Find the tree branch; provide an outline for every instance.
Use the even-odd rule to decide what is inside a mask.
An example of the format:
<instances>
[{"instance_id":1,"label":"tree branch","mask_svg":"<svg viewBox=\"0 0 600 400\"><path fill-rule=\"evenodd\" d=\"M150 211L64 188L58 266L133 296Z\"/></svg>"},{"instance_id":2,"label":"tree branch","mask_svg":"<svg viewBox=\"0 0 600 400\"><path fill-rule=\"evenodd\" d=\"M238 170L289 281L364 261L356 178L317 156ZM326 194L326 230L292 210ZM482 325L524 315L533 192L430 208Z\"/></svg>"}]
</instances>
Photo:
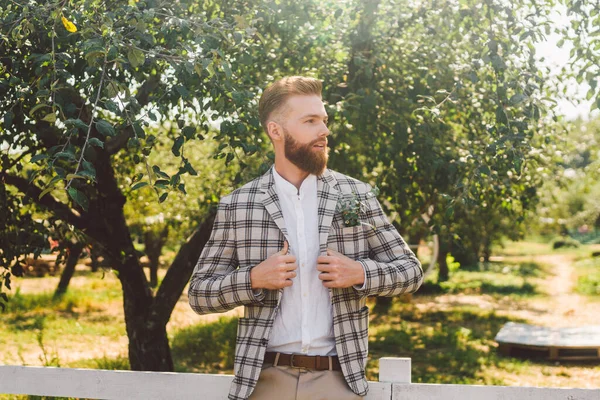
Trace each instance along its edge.
<instances>
[{"instance_id":1,"label":"tree branch","mask_svg":"<svg viewBox=\"0 0 600 400\"><path fill-rule=\"evenodd\" d=\"M43 190L30 183L27 179L20 177L3 173L0 176L0 181L15 187L21 192L31 198L38 205L50 211L55 215L64 221L71 224L82 231L88 227L87 223L76 210L72 209L49 194L46 194L40 198L39 197Z\"/></svg>"},{"instance_id":2,"label":"tree branch","mask_svg":"<svg viewBox=\"0 0 600 400\"><path fill-rule=\"evenodd\" d=\"M111 140L105 143L105 148L108 154L113 155L125 147L129 139L134 136L134 127L130 125L125 129L124 129L115 137ZM160 75L156 74L151 77L142 84L136 95L136 99L142 108L149 103L151 94L154 93L160 82Z\"/></svg>"},{"instance_id":3,"label":"tree branch","mask_svg":"<svg viewBox=\"0 0 600 400\"><path fill-rule=\"evenodd\" d=\"M209 240L217 210L213 210L208 217L196 230L181 247L163 279L155 297L151 313L151 317L152 321L160 326L166 325L169 320L173 310L192 274L198 259L206 243Z\"/></svg>"}]
</instances>

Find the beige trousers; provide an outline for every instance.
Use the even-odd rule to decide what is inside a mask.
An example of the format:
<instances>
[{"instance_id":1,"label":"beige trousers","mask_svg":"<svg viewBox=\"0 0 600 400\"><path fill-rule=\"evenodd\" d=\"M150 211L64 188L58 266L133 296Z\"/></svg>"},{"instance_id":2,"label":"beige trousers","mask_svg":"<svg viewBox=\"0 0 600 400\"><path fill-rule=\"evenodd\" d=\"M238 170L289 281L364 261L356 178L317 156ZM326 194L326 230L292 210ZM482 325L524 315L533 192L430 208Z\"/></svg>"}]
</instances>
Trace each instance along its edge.
<instances>
[{"instance_id":1,"label":"beige trousers","mask_svg":"<svg viewBox=\"0 0 600 400\"><path fill-rule=\"evenodd\" d=\"M289 366L272 366L272 364L265 364L262 369L256 386L248 400L358 400L364 398L357 395L349 388L341 371L321 371L311 370L304 368L297 368Z\"/></svg>"}]
</instances>

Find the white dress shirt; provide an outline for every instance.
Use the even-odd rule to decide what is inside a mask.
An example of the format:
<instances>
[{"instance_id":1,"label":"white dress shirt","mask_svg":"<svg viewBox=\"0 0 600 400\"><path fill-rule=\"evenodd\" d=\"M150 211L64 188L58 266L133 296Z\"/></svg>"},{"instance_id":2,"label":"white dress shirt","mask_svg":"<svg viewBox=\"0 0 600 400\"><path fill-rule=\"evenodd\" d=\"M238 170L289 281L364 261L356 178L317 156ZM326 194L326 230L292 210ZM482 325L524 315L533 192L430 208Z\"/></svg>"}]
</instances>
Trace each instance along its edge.
<instances>
[{"instance_id":1,"label":"white dress shirt","mask_svg":"<svg viewBox=\"0 0 600 400\"><path fill-rule=\"evenodd\" d=\"M292 184L279 175L273 166L276 191L279 197L286 228L289 235L289 254L296 256L297 268L297 276L292 279L293 285L284 288L279 310L276 316L270 335L267 351L313 355L336 355L332 308L329 289L323 286L317 268L317 259L319 255L319 244L317 202L317 176L311 174L303 181L299 190Z\"/></svg>"}]
</instances>

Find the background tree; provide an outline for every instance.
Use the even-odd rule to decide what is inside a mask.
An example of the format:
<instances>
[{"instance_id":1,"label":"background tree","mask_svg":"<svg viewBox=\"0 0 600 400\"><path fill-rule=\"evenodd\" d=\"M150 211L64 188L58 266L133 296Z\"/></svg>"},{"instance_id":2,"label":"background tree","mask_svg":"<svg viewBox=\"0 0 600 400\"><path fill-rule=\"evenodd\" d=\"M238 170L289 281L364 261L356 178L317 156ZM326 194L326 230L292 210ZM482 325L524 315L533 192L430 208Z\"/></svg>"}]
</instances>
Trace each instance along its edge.
<instances>
[{"instance_id":1,"label":"background tree","mask_svg":"<svg viewBox=\"0 0 600 400\"><path fill-rule=\"evenodd\" d=\"M210 232L211 219L207 217L181 248L154 297L140 265L123 210L127 191L149 185L162 203L172 191L185 192L184 176L195 175L196 171L185 155L186 141L202 139L210 129L209 119L228 118L221 126L219 156L229 162L235 158L230 146L231 141L247 153L253 153L252 138L239 128L245 124L231 119L249 96L247 91L237 90L234 84L231 61L253 42L252 28L238 29L234 19L223 19L218 5L187 2L114 2L107 8L104 2L74 2L59 1L33 5L8 2L1 6L2 32L2 71L0 107L4 116L0 141L10 144L2 159L1 175L3 199L12 211L33 203L85 233L110 261L122 284L130 363L133 369L169 370L173 368L165 328L172 310L190 276L203 244ZM5 278L24 254L41 252L45 228L18 212L15 216L5 216L8 236L19 247L1 254ZM159 123L168 120L177 121L175 129L159 131L170 139L172 150L181 160L175 173L167 174L157 165L150 165L148 157L159 139L147 130L151 122ZM120 173L128 176L131 164L145 166L142 175L129 175L135 186L128 188L119 185Z\"/></svg>"}]
</instances>

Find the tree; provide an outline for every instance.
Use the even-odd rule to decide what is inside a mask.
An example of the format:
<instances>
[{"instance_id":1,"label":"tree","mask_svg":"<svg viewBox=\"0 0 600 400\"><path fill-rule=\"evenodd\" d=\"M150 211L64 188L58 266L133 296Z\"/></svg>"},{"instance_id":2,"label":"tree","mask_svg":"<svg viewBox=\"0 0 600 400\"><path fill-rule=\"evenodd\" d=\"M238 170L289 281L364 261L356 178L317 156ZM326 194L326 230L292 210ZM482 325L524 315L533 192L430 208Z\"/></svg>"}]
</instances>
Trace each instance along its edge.
<instances>
[{"instance_id":1,"label":"tree","mask_svg":"<svg viewBox=\"0 0 600 400\"><path fill-rule=\"evenodd\" d=\"M210 211L191 231L154 295L144 274L132 240L131 224L135 224L125 204L135 206L135 192L145 201L153 196L162 207L178 193L183 193L201 167L191 157L194 142L214 142L216 159L239 167L231 183L235 186L266 169L273 156L257 118L256 105L260 89L279 76L294 74L312 75L325 80L324 97L333 127L331 167L378 185L383 205L403 235L426 230L425 224L410 225L427 212L431 224L442 236L445 251L456 251L455 237L478 259L501 234L519 235L515 226L536 201L537 168L544 168L543 150L552 142L552 124L544 116L549 106L545 96L553 94L535 63L532 43L545 33L550 4L522 1L509 4L495 0L440 0L430 4L375 0L346 3L307 1L207 2L175 1L163 3L153 0L100 2L95 0L80 3L54 2L32 7L14 2L2 2L0 113L3 117L0 142L10 144L1 157L0 197L6 206L0 215L6 227L0 239L12 246L0 254L5 281L21 256L41 251L48 228L59 222L74 226L110 259L122 283L131 368L168 371L172 366L165 329L171 311L188 280L211 226ZM174 164L151 158L159 146L166 146L177 160ZM32 218L32 211L43 208L52 216L43 224ZM216 198L231 188L224 184L208 188Z\"/></svg>"},{"instance_id":2,"label":"tree","mask_svg":"<svg viewBox=\"0 0 600 400\"><path fill-rule=\"evenodd\" d=\"M161 203L171 192L185 192L184 178L197 173L185 154L186 142L204 139L211 119L228 118L221 125L217 157L232 161L234 146L249 154L256 151L253 135L248 134L248 124L256 123L239 106L255 96L251 91L236 86L233 79L236 63L242 62L245 49L253 44L254 31L250 25L240 28L232 17L224 18L218 4L198 4L182 1L164 3L140 0L136 2L114 1L109 6L99 1L69 3L62 1L33 6L5 1L0 8L2 23L2 67L0 108L3 119L0 142L10 144L2 158L0 193L4 204L2 242L14 244L1 253L0 266L5 284L10 284L10 273L27 253L40 254L49 224L59 220L77 228L109 259L122 284L130 363L133 369L173 370L165 328L171 312L191 274L195 262L210 232L211 218L209 214L181 247L160 287L154 296L139 263L123 210L127 191L150 185ZM166 174L159 165L150 165L148 157L159 138L148 131L152 122L159 124L169 120L177 121L176 128L167 131L173 153L181 160L174 174ZM53 215L47 224L32 220L30 210L38 207ZM134 184L131 188L119 186L120 174L128 176ZM129 176L131 164L144 165L144 172Z\"/></svg>"}]
</instances>

